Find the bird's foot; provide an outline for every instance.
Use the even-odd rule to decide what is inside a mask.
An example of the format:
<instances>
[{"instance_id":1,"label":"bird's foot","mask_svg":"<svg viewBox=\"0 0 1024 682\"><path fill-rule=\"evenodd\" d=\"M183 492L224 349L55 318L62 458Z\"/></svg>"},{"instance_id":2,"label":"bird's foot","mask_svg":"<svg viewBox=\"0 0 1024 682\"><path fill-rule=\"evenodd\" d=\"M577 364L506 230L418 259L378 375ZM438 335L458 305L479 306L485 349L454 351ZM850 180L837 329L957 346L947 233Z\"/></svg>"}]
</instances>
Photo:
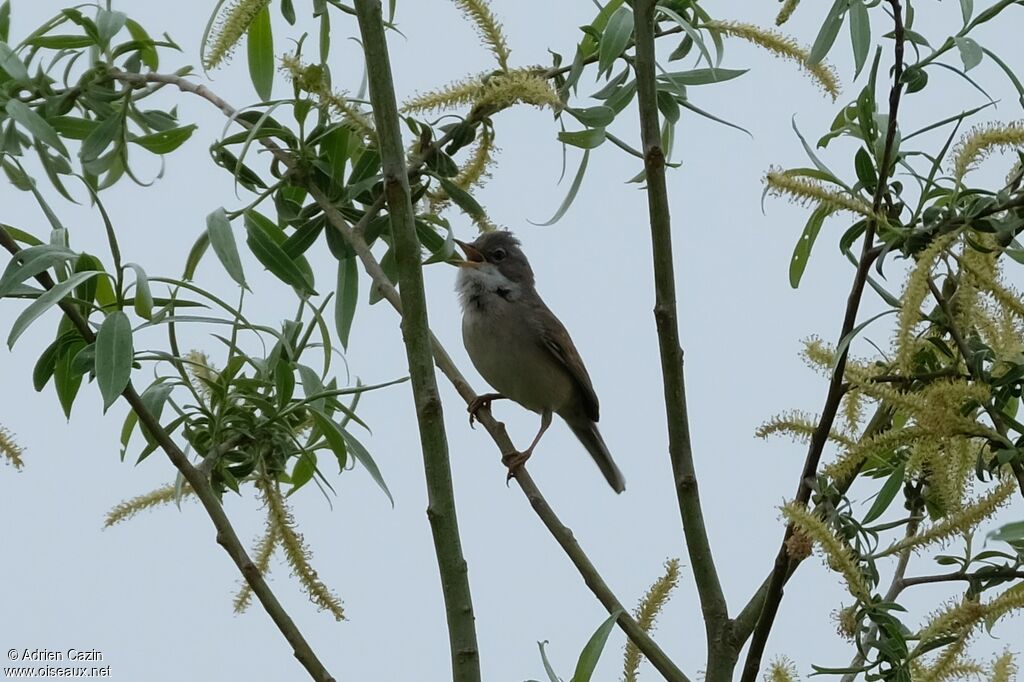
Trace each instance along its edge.
<instances>
[{"instance_id":1,"label":"bird's foot","mask_svg":"<svg viewBox=\"0 0 1024 682\"><path fill-rule=\"evenodd\" d=\"M506 480L507 486L511 480L525 464L527 460L531 457L532 453L530 450L525 452L514 452L503 455L502 462L508 469Z\"/></svg>"},{"instance_id":2,"label":"bird's foot","mask_svg":"<svg viewBox=\"0 0 1024 682\"><path fill-rule=\"evenodd\" d=\"M495 400L505 398L501 394L489 393L476 396L470 403L467 408L469 415L469 423L471 428L475 428L475 424L477 412L482 409L490 410L491 403Z\"/></svg>"}]
</instances>

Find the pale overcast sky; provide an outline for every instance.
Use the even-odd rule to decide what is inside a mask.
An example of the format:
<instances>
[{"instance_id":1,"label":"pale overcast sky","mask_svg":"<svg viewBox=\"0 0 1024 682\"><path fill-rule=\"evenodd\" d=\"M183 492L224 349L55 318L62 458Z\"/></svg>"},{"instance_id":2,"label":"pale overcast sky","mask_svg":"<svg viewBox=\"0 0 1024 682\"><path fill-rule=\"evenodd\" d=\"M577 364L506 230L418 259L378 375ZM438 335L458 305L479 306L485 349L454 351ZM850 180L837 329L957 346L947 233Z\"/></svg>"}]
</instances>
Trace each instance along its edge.
<instances>
[{"instance_id":1,"label":"pale overcast sky","mask_svg":"<svg viewBox=\"0 0 1024 682\"><path fill-rule=\"evenodd\" d=\"M731 611L738 611L769 570L783 530L776 507L793 494L806 449L797 443L755 440L754 428L780 410L820 410L826 383L798 360L799 340L815 333L834 343L853 271L835 247L843 222L830 223L822 233L800 290L788 287L788 261L807 211L773 199L761 210L761 176L770 165L808 165L789 124L793 114L810 140L826 132L837 110L796 68L737 41L729 41L725 66L752 70L738 81L691 89L693 102L750 130L752 137L684 112L675 147L683 166L669 174L691 424L707 523ZM269 618L258 606L236 617L230 607L240 575L216 542L210 521L195 503L150 512L121 527L100 531L105 512L117 502L173 480L174 470L161 454L136 467L118 460L118 433L126 407L120 403L104 418L96 386L84 386L69 424L65 424L51 385L39 395L31 389L31 367L54 333L51 313L0 359L0 420L25 448L25 471L0 467L0 508L6 557L0 569L0 648L99 649L118 680L299 680L305 675ZM633 606L670 556L683 559L682 585L661 618L655 637L689 675L697 675L704 655L703 628L682 537L668 459L657 349L645 195L626 180L639 170L638 161L607 144L595 153L578 200L560 224L539 228L562 201L567 185L556 186L562 158L550 112L523 108L496 116L499 166L479 197L496 221L517 231L536 271L540 292L572 333L602 401L602 432L627 480L626 494L614 496L572 434L557 420L528 466L541 487L623 602ZM320 576L342 597L349 620L340 624L311 606L279 558L269 576L273 587L337 680L443 680L448 675L449 655L412 402L407 384L364 396L359 412L374 430L366 439L395 496L394 510L362 469L337 477L333 510L311 485L292 500ZM536 643L545 639L555 668L568 680L582 645L607 615L506 475L487 433L469 430L463 403L440 377L462 537L474 598L485 680L499 682L545 679ZM168 158L164 177L148 189L124 182L104 194L127 260L139 262L151 273L177 276L207 214L217 206L238 207L230 175L211 165L207 150L226 125L220 113L200 98L165 94L161 101L178 103L181 119L201 126L189 143ZM493 66L470 26L446 0L399 1L397 33L389 37L400 98ZM835 577L811 559L790 584L765 658L788 654L806 674L811 664L844 665L853 649L837 637L830 615L845 599ZM596 10L589 0L493 2L505 25L515 65L549 64L548 47L568 56ZM386 304L369 307L362 296L347 358L351 371L369 383L406 374L397 317ZM164 54L163 71L198 62L198 43L213 2L184 0L176 3L116 3L156 35L165 30L184 48L184 55ZM426 270L432 329L483 391L462 347L453 269L442 265ZM905 98L906 130L985 101L950 73L935 72L928 91ZM258 321L273 325L294 312L294 294L243 253ZM334 13L332 68L337 86L355 91L361 78L354 17ZM104 254L102 223L89 209L54 201L76 247ZM1019 72L1024 68L1019 42L1021 8L1009 8L1005 21L977 33ZM30 196L3 184L1 220L44 236L48 228ZM229 67L213 72L210 87L238 107L254 100L242 50ZM917 29L937 43L960 26L958 4L921 2ZM12 43L66 3L13 0ZM771 25L778 3L708 3L712 16ZM971 74L1005 100L992 116L1020 119L1016 97L988 59ZM255 500L227 495L226 507L242 538L250 543L263 526ZM784 29L811 43L826 5L807 1ZM507 402L494 409L525 446L538 418ZM845 29L834 52L847 101L857 93ZM614 633L595 680L618 679L623 637ZM197 274L200 284L230 293L231 283L210 254ZM334 260L318 245L309 256L324 290L334 281ZM984 648L1024 647L1005 627L978 639ZM850 146L839 143L827 156L852 177ZM635 111L621 116L614 129L627 140L637 140ZM284 23L273 3L277 51L289 50ZM187 342L218 357L219 343L194 334ZM3 302L0 317L5 329L24 303ZM470 222L454 213L458 237L473 237ZM873 10L875 35L891 30ZM1019 499L1003 518L1024 517ZM884 321L868 335L885 344ZM992 177L1001 177L1009 163L992 162ZM304 27L310 3L295 3ZM880 304L870 299L861 319Z\"/></svg>"}]
</instances>

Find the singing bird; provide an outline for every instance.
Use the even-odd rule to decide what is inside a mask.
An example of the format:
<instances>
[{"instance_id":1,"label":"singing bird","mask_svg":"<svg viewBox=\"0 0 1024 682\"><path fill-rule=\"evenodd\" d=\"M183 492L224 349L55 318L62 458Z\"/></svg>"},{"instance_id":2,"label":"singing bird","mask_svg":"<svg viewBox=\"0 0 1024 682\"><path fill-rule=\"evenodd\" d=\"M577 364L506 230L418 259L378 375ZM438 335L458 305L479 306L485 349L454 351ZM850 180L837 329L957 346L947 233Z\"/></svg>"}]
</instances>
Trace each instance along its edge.
<instances>
[{"instance_id":1,"label":"singing bird","mask_svg":"<svg viewBox=\"0 0 1024 682\"><path fill-rule=\"evenodd\" d=\"M546 305L536 291L534 274L517 238L507 231L486 232L472 243L456 241L466 255L460 262L456 285L463 311L462 329L464 343L472 362L481 375L498 392L481 395L469 407L471 425L477 411L495 400L507 398L541 415L540 429L527 450L505 456L511 474L529 458L556 414L563 419L591 455L612 488L619 494L625 489L624 478L615 464L597 427L599 403L587 370L565 327Z\"/></svg>"}]
</instances>

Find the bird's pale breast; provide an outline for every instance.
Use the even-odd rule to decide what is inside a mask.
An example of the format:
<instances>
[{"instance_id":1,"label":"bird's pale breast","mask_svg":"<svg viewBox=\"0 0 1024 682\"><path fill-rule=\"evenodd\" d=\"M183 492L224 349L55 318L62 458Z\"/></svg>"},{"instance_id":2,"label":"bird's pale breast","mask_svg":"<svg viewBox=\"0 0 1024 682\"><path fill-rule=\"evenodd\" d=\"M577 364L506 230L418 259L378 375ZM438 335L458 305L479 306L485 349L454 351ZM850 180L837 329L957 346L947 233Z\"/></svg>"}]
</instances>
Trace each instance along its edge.
<instances>
[{"instance_id":1,"label":"bird's pale breast","mask_svg":"<svg viewBox=\"0 0 1024 682\"><path fill-rule=\"evenodd\" d=\"M573 398L574 387L570 375L538 341L531 325L520 317L525 306L498 305L480 309L468 308L463 315L463 337L465 346L472 362L483 378L498 392L536 413L546 409L557 412Z\"/></svg>"}]
</instances>

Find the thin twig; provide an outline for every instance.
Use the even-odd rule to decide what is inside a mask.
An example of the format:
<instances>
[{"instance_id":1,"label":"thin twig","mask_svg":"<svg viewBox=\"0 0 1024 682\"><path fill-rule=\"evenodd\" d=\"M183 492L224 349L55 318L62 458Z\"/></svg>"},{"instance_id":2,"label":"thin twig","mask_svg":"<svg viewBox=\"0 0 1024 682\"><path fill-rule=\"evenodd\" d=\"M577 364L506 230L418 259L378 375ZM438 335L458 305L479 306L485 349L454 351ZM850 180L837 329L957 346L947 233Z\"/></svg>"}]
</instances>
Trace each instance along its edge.
<instances>
[{"instance_id":1,"label":"thin twig","mask_svg":"<svg viewBox=\"0 0 1024 682\"><path fill-rule=\"evenodd\" d=\"M269 587L259 569L247 554L206 475L193 465L153 414L149 411L131 383L121 393L137 416L140 423L153 438L192 488L206 510L216 530L216 539L232 559L251 589L291 646L294 655L313 679L319 682L334 682L334 679L316 655L303 635ZM95 336L87 321L72 303L62 300L57 304L87 342L94 343ZM22 250L4 229L0 226L0 244L15 257ZM48 291L54 287L54 282L46 271L34 277Z\"/></svg>"},{"instance_id":2,"label":"thin twig","mask_svg":"<svg viewBox=\"0 0 1024 682\"><path fill-rule=\"evenodd\" d=\"M789 557L786 544L795 530L791 523L786 528L763 599L761 614L752 634L750 645L740 682L753 682L757 677L765 647L781 602L784 586L800 561ZM889 100L888 127L878 172L879 176L873 199L873 214L879 214L887 191L888 181L892 168L893 147L897 129L898 114L903 85L904 28L900 0L888 0L893 12L894 30L894 62ZM821 456L841 401L843 379L849 351L848 345L838 358L818 425L813 434L799 482L795 500L805 505L809 499ZM851 333L855 325L869 270L877 252L872 246L877 226L876 221L870 219L866 228L858 266L850 292L839 338L844 339ZM761 591L751 600L761 599Z\"/></svg>"}]
</instances>

